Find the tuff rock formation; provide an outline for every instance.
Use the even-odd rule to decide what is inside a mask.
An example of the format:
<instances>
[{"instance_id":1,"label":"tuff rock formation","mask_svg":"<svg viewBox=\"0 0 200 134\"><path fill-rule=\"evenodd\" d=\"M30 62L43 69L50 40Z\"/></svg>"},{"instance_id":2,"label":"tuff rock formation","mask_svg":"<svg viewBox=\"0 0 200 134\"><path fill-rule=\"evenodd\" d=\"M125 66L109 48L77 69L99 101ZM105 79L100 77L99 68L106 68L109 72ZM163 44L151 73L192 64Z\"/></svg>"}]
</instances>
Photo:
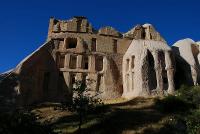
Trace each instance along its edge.
<instances>
[{"instance_id":1,"label":"tuff rock formation","mask_svg":"<svg viewBox=\"0 0 200 134\"><path fill-rule=\"evenodd\" d=\"M149 24L146 24L141 27L145 29L144 33L138 30L138 25L132 31L133 36L137 35L130 45L123 58L123 65L122 63L123 69L123 97L130 98L140 96L146 96L162 94L166 91L169 93L174 93L174 66L171 48L167 45L163 38L154 30L153 26ZM156 33L157 36L151 36Z\"/></svg>"},{"instance_id":2,"label":"tuff rock formation","mask_svg":"<svg viewBox=\"0 0 200 134\"><path fill-rule=\"evenodd\" d=\"M176 75L176 83L179 87L181 84L194 85L198 85L199 83L199 71L200 67L199 63L200 59L199 47L198 43L197 43L191 39L187 38L187 39L180 40L173 44L172 48L175 54L176 60L176 66L177 70Z\"/></svg>"},{"instance_id":3,"label":"tuff rock formation","mask_svg":"<svg viewBox=\"0 0 200 134\"><path fill-rule=\"evenodd\" d=\"M16 68L11 71L0 76L0 84L2 88L2 81L5 88L0 89L1 93L0 98L9 96L9 101L13 101L19 105L25 105L39 102L50 101L62 101L71 98L73 94L71 89L75 80L81 80L86 83L89 80L93 80L93 83L89 85L92 90L89 94L94 94L99 92L101 93L97 96L103 99L110 99L122 97L130 99L139 96L145 96L145 97L169 94L173 93L176 86L181 84L181 78L185 78L187 83L194 85L198 85L198 72L200 55L199 54L199 44L189 39L184 40L177 42L173 47L173 52L164 39L155 29L151 24L138 25L126 33L123 34L109 26L104 27L96 31L85 17L75 17L69 20L58 20L51 17L49 24L48 37L45 43L35 51L19 63ZM15 84L11 84L11 88L5 86L10 79ZM183 62L185 66L180 67ZM185 77L180 76L185 74Z\"/></svg>"}]
</instances>

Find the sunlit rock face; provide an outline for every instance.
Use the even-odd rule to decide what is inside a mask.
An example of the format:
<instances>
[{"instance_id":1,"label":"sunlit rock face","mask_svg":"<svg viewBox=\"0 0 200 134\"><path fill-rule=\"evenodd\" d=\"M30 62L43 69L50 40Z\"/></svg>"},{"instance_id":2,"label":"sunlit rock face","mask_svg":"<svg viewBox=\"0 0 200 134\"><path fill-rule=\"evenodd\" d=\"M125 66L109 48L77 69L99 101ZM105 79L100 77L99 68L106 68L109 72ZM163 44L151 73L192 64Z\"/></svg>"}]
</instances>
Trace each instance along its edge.
<instances>
[{"instance_id":1,"label":"sunlit rock face","mask_svg":"<svg viewBox=\"0 0 200 134\"><path fill-rule=\"evenodd\" d=\"M23 105L48 101L53 101L60 102L68 99L70 100L73 95L72 89L75 82L79 80L88 83L88 79L94 81L87 85L91 89L89 94L94 95L98 94L97 96L104 100L109 99L118 98L122 96L123 89L122 76L122 62L123 56L133 39L126 38L118 31L115 28L108 26L103 27L99 29L94 29L89 21L84 17L77 16L67 20L59 20L51 17L49 24L48 37L41 47L40 47L20 62L12 72L18 76L19 83L15 87L18 92L17 99L20 104Z\"/></svg>"},{"instance_id":2,"label":"sunlit rock face","mask_svg":"<svg viewBox=\"0 0 200 134\"><path fill-rule=\"evenodd\" d=\"M180 40L173 45L173 51L168 45L163 37L155 29L151 24L137 25L134 28L123 34L112 27L106 26L99 29L94 29L86 17L77 16L67 20L60 20L53 18L50 19L47 40L36 50L19 63L13 70L9 71L9 73L17 77L9 77L8 81L13 78L16 78L11 86L6 89L1 88L0 91L8 95L8 100L18 103L20 105L25 105L47 101L62 102L67 99L71 100L73 95L72 88L76 80L80 81L87 82L87 86L91 88L90 93L92 95L98 94L97 96L104 100L118 98L122 97L130 99L134 97L143 96L148 97L168 94L172 94L175 88L183 84L198 85L199 81L199 72L200 68L199 64L200 58L199 50L200 42L196 43L190 39ZM3 80L4 75L0 75L0 87ZM88 80L92 80L93 84L88 84ZM3 87L7 85L4 83Z\"/></svg>"},{"instance_id":3,"label":"sunlit rock face","mask_svg":"<svg viewBox=\"0 0 200 134\"><path fill-rule=\"evenodd\" d=\"M200 67L199 63L200 59L199 46L199 42L196 43L196 42L191 39L187 38L187 39L180 40L173 44L172 48L174 52L176 59L176 65L177 71L175 79L176 81L177 86L179 86L183 84L188 85L198 85L199 83L199 71Z\"/></svg>"},{"instance_id":4,"label":"sunlit rock face","mask_svg":"<svg viewBox=\"0 0 200 134\"><path fill-rule=\"evenodd\" d=\"M133 38L132 42L125 54L123 58L122 73L123 71L123 97L130 98L140 96L150 96L159 95L165 93L173 93L174 89L174 79L173 81L174 73L174 65L172 51L158 32L157 33L151 24L146 24L142 26L136 26L132 31L125 35Z\"/></svg>"}]
</instances>

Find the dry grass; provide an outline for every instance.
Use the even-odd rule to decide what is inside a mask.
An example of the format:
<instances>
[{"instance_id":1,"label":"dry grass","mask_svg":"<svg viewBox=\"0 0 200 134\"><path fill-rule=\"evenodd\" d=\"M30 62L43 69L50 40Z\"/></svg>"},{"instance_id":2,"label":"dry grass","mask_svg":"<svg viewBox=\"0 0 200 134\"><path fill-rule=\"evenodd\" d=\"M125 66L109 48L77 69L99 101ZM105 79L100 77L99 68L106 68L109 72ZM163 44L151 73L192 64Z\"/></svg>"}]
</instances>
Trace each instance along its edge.
<instances>
[{"instance_id":1,"label":"dry grass","mask_svg":"<svg viewBox=\"0 0 200 134\"><path fill-rule=\"evenodd\" d=\"M115 99L106 100L105 99L104 104L118 104L127 102L130 101L124 98L117 98Z\"/></svg>"},{"instance_id":2,"label":"dry grass","mask_svg":"<svg viewBox=\"0 0 200 134\"><path fill-rule=\"evenodd\" d=\"M104 102L110 109L102 113L97 113L89 114L85 120L82 126L82 133L89 134L96 134L94 133L103 134L111 133L116 134L143 134L151 133L146 130L158 130L164 126L164 120L169 116L164 115L158 111L154 108L154 102L152 98L147 99L145 98L136 98L130 101L122 98L118 98L113 100L108 100ZM47 122L51 125L55 132L60 133L77 133L78 129L78 125L79 121L77 115L67 111L60 110L56 110L52 107L41 107L32 111L39 117L38 121L43 122Z\"/></svg>"}]
</instances>

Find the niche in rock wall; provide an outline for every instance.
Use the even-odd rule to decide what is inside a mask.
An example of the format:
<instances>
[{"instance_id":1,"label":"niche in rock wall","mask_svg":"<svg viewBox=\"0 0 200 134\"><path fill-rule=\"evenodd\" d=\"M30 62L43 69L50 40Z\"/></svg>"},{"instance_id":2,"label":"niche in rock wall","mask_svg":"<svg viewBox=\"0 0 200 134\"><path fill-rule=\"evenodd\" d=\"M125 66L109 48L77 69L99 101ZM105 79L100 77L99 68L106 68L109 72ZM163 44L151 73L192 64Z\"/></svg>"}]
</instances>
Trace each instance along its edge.
<instances>
[{"instance_id":1,"label":"niche in rock wall","mask_svg":"<svg viewBox=\"0 0 200 134\"><path fill-rule=\"evenodd\" d=\"M76 74L72 73L70 75L70 83L71 87L73 87L73 83L74 85L76 81Z\"/></svg>"},{"instance_id":2,"label":"niche in rock wall","mask_svg":"<svg viewBox=\"0 0 200 134\"><path fill-rule=\"evenodd\" d=\"M131 63L131 68L134 69L135 63L135 56L130 57L132 58Z\"/></svg>"},{"instance_id":3,"label":"niche in rock wall","mask_svg":"<svg viewBox=\"0 0 200 134\"><path fill-rule=\"evenodd\" d=\"M167 70L165 70L166 65L165 62L165 55L163 51L159 51L161 52L158 52L158 59L162 69L162 73L163 85L164 90L167 90L168 88L168 83L167 74Z\"/></svg>"},{"instance_id":4,"label":"niche in rock wall","mask_svg":"<svg viewBox=\"0 0 200 134\"><path fill-rule=\"evenodd\" d=\"M82 19L78 19L77 22L77 31L80 32L81 32L81 29Z\"/></svg>"},{"instance_id":5,"label":"niche in rock wall","mask_svg":"<svg viewBox=\"0 0 200 134\"><path fill-rule=\"evenodd\" d=\"M126 71L130 71L129 70L130 59L126 59Z\"/></svg>"},{"instance_id":6,"label":"niche in rock wall","mask_svg":"<svg viewBox=\"0 0 200 134\"><path fill-rule=\"evenodd\" d=\"M97 81L96 86L96 90L99 92L103 93L104 91L104 85L105 87L104 82L104 76L101 74L100 73L97 77L97 79L96 83Z\"/></svg>"},{"instance_id":7,"label":"niche in rock wall","mask_svg":"<svg viewBox=\"0 0 200 134\"><path fill-rule=\"evenodd\" d=\"M117 40L115 39L113 39L113 53L117 53Z\"/></svg>"},{"instance_id":8,"label":"niche in rock wall","mask_svg":"<svg viewBox=\"0 0 200 134\"><path fill-rule=\"evenodd\" d=\"M65 56L66 55L58 55L58 59L57 64L58 64L58 68L64 68Z\"/></svg>"},{"instance_id":9,"label":"niche in rock wall","mask_svg":"<svg viewBox=\"0 0 200 134\"><path fill-rule=\"evenodd\" d=\"M82 64L83 69L88 69L89 68L88 55L84 55L83 57Z\"/></svg>"},{"instance_id":10,"label":"niche in rock wall","mask_svg":"<svg viewBox=\"0 0 200 134\"><path fill-rule=\"evenodd\" d=\"M92 38L91 51L94 51L95 53L96 49L96 38Z\"/></svg>"},{"instance_id":11,"label":"niche in rock wall","mask_svg":"<svg viewBox=\"0 0 200 134\"><path fill-rule=\"evenodd\" d=\"M96 61L95 66L95 70L98 71L102 71L103 69L103 56L96 56L95 59L95 63Z\"/></svg>"},{"instance_id":12,"label":"niche in rock wall","mask_svg":"<svg viewBox=\"0 0 200 134\"><path fill-rule=\"evenodd\" d=\"M141 28L141 39L145 39L146 37L146 32L145 28Z\"/></svg>"},{"instance_id":13,"label":"niche in rock wall","mask_svg":"<svg viewBox=\"0 0 200 134\"><path fill-rule=\"evenodd\" d=\"M149 86L149 89L152 90L156 89L157 87L156 73L155 70L155 63L154 58L150 51L148 50L147 56L148 58L148 80L149 84L148 82Z\"/></svg>"},{"instance_id":14,"label":"niche in rock wall","mask_svg":"<svg viewBox=\"0 0 200 134\"><path fill-rule=\"evenodd\" d=\"M77 44L77 38L67 38L66 41L66 49L69 49L76 48Z\"/></svg>"},{"instance_id":15,"label":"niche in rock wall","mask_svg":"<svg viewBox=\"0 0 200 134\"><path fill-rule=\"evenodd\" d=\"M76 69L77 63L77 56L75 55L70 55L70 61L69 68L72 69Z\"/></svg>"},{"instance_id":16,"label":"niche in rock wall","mask_svg":"<svg viewBox=\"0 0 200 134\"><path fill-rule=\"evenodd\" d=\"M57 47L60 51L61 49L62 51L64 43L64 39L59 39L59 43Z\"/></svg>"}]
</instances>

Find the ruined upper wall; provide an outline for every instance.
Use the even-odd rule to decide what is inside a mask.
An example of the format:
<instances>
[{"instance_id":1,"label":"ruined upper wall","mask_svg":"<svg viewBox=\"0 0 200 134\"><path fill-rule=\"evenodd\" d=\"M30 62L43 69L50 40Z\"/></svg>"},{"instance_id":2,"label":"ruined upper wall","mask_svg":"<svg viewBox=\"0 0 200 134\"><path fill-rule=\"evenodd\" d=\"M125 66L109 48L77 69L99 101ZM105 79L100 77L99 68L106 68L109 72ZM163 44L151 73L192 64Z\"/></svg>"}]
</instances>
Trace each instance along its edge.
<instances>
[{"instance_id":1,"label":"ruined upper wall","mask_svg":"<svg viewBox=\"0 0 200 134\"><path fill-rule=\"evenodd\" d=\"M50 20L49 28L48 39L55 39L64 40L68 38L82 38L85 46L91 51L92 45L96 44L95 45L97 53L98 52L113 53L117 53L124 54L128 48L132 41L134 39L138 40L139 39L150 40L161 41L165 42L165 41L161 36L154 28L153 26L149 24L139 25L136 26L125 34L123 34L116 30L115 28L108 26L103 27L96 31L85 17L75 17L69 20L59 20L52 18Z\"/></svg>"},{"instance_id":2,"label":"ruined upper wall","mask_svg":"<svg viewBox=\"0 0 200 134\"><path fill-rule=\"evenodd\" d=\"M75 32L92 33L93 31L93 30L92 26L85 17L75 17L69 20L57 20L53 18L50 19L49 32L49 34L53 32L57 33L62 32Z\"/></svg>"},{"instance_id":3,"label":"ruined upper wall","mask_svg":"<svg viewBox=\"0 0 200 134\"><path fill-rule=\"evenodd\" d=\"M126 33L122 35L125 37L123 38L138 39L143 39L150 40L161 41L166 42L163 37L159 34L151 24L145 24L143 25L137 25L132 29Z\"/></svg>"},{"instance_id":4,"label":"ruined upper wall","mask_svg":"<svg viewBox=\"0 0 200 134\"><path fill-rule=\"evenodd\" d=\"M109 36L118 37L122 37L122 34L118 31L112 27L108 26L100 28L99 30L95 30L89 22L86 17L73 17L72 19L66 20L59 20L52 18L50 19L49 30L49 36L52 33L68 32L85 33L92 33L100 35Z\"/></svg>"},{"instance_id":5,"label":"ruined upper wall","mask_svg":"<svg viewBox=\"0 0 200 134\"><path fill-rule=\"evenodd\" d=\"M112 27L108 26L106 27L102 27L104 28L99 29L98 34L101 35L105 35L117 37L122 37L122 34L118 31Z\"/></svg>"}]
</instances>

